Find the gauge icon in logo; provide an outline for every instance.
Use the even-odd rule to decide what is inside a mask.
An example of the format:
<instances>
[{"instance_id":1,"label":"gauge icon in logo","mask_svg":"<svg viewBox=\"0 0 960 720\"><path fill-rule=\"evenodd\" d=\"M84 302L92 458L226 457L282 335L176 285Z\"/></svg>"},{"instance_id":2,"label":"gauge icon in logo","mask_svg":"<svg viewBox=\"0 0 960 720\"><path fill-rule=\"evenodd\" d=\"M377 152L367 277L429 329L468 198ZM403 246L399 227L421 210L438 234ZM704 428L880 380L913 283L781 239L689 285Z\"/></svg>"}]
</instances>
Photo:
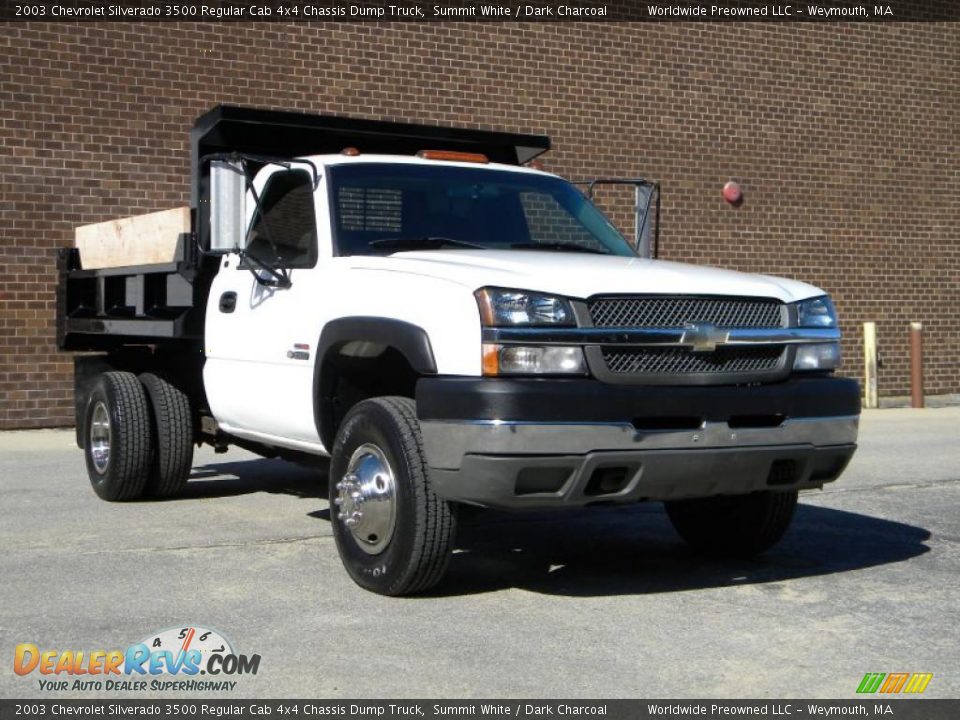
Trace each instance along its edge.
<instances>
[{"instance_id":1,"label":"gauge icon in logo","mask_svg":"<svg viewBox=\"0 0 960 720\"><path fill-rule=\"evenodd\" d=\"M171 628L149 635L141 641L153 653L168 651L174 657L184 657L192 650L200 653L199 660L194 664L201 668L206 668L210 657L214 655L234 655L233 644L218 631L198 625L192 626Z\"/></svg>"}]
</instances>

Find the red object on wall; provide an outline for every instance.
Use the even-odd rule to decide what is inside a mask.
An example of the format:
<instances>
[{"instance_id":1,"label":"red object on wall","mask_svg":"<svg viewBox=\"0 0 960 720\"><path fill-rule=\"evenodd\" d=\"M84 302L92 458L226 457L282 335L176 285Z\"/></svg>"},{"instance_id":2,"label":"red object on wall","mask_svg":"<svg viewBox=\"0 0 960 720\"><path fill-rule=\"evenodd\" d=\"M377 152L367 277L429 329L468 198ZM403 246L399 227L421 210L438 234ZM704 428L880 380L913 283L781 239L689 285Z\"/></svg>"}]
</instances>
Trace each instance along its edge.
<instances>
[{"instance_id":1,"label":"red object on wall","mask_svg":"<svg viewBox=\"0 0 960 720\"><path fill-rule=\"evenodd\" d=\"M743 197L741 189L738 183L731 180L726 183L723 188L722 193L725 200L732 205L737 205L741 203Z\"/></svg>"}]
</instances>

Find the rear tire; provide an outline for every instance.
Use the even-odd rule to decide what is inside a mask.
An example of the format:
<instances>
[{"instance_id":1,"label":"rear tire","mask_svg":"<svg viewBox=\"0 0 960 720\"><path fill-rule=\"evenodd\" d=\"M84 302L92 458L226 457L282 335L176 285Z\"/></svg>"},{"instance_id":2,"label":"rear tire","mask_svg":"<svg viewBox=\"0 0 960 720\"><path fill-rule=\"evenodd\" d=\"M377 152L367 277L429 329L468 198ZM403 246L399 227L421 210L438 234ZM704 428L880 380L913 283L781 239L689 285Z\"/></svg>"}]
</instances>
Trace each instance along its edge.
<instances>
[{"instance_id":1,"label":"rear tire","mask_svg":"<svg viewBox=\"0 0 960 720\"><path fill-rule=\"evenodd\" d=\"M798 497L797 491L778 492L765 491L743 495L710 497L666 502L665 507L671 523L684 540L695 549L708 555L749 557L764 552L780 540L788 528L794 515Z\"/></svg>"},{"instance_id":2,"label":"rear tire","mask_svg":"<svg viewBox=\"0 0 960 720\"><path fill-rule=\"evenodd\" d=\"M194 443L192 415L189 399L183 392L169 382L152 373L144 373L138 377L149 398L156 440L156 450L145 489L147 495L155 497L171 497L180 493L188 481L192 465Z\"/></svg>"},{"instance_id":3,"label":"rear tire","mask_svg":"<svg viewBox=\"0 0 960 720\"><path fill-rule=\"evenodd\" d=\"M87 403L84 448L88 473L93 489L100 498L110 501L134 500L142 495L150 470L154 445L148 400L144 389L134 374L127 372L107 372L100 375L94 383Z\"/></svg>"},{"instance_id":4,"label":"rear tire","mask_svg":"<svg viewBox=\"0 0 960 720\"><path fill-rule=\"evenodd\" d=\"M382 595L397 596L422 592L434 586L442 578L448 563L455 531L455 519L450 505L432 491L413 399L398 397L385 397L362 401L353 407L344 419L333 447L329 478L330 513L334 536L341 560L350 577L363 588Z\"/></svg>"}]
</instances>

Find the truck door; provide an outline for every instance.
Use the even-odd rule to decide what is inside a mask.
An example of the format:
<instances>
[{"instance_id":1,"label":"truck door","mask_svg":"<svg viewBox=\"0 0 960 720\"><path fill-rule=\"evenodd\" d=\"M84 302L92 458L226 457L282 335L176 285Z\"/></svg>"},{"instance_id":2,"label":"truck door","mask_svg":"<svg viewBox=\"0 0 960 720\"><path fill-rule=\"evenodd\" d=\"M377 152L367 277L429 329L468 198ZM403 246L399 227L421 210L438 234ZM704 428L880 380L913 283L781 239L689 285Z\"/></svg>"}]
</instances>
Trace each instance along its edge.
<instances>
[{"instance_id":1,"label":"truck door","mask_svg":"<svg viewBox=\"0 0 960 720\"><path fill-rule=\"evenodd\" d=\"M295 166L266 168L255 178L254 192L246 194L250 213L244 256L225 255L212 285L206 316L204 381L212 412L223 429L240 436L264 441L283 440L277 444L316 450L320 446L313 415L313 356L321 322L319 315L323 283L319 281L317 216L322 193L316 193L314 171ZM264 268L276 268L275 274Z\"/></svg>"}]
</instances>

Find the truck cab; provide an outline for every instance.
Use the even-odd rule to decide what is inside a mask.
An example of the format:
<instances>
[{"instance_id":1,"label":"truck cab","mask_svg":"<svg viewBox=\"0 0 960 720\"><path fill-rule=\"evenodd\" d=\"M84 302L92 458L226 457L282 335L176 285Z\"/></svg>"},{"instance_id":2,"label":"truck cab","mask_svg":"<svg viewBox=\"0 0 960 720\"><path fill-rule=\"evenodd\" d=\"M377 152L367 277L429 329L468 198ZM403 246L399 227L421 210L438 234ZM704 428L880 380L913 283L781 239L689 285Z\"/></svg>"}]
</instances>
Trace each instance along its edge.
<instances>
[{"instance_id":1,"label":"truck cab","mask_svg":"<svg viewBox=\"0 0 960 720\"><path fill-rule=\"evenodd\" d=\"M175 493L187 482L193 445L204 442L297 459L329 457L328 488L334 534L345 568L360 586L389 596L422 591L439 582L454 544L458 508L465 504L514 511L662 500L679 535L706 553L760 553L776 543L789 526L800 490L820 487L838 478L855 450L860 398L857 382L836 376L840 337L835 308L824 291L799 281L661 261L637 250L575 184L529 165L549 144L548 138L220 107L199 119L192 134L194 199L190 232L180 236L178 261L165 268L85 269L76 250L61 254L61 346L103 352L77 359L77 426L94 489L108 500ZM123 303L111 305L107 298L121 277Z\"/></svg>"}]
</instances>

